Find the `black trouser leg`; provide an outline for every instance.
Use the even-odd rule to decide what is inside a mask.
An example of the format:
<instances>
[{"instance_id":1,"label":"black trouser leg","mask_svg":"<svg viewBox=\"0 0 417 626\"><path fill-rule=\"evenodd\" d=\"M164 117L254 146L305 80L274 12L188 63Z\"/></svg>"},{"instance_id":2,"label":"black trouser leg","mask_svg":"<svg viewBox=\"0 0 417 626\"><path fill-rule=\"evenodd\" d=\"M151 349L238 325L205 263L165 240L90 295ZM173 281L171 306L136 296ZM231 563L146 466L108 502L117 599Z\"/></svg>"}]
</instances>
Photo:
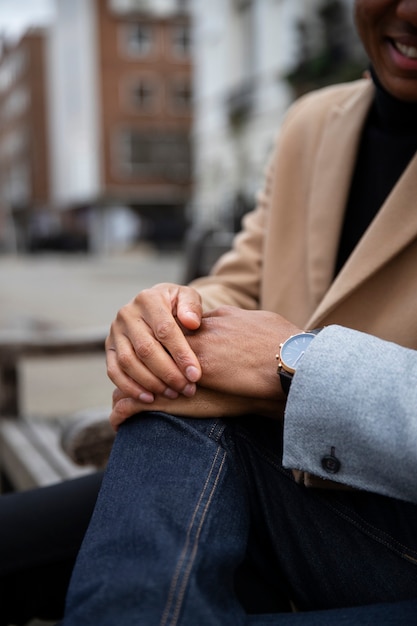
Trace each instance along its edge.
<instances>
[{"instance_id":1,"label":"black trouser leg","mask_svg":"<svg viewBox=\"0 0 417 626\"><path fill-rule=\"evenodd\" d=\"M102 473L95 473L84 477L68 481L51 486L28 491L0 495L0 626L11 623L22 624L35 617L54 620L62 617L66 592L75 559L91 516L102 480Z\"/></svg>"}]
</instances>

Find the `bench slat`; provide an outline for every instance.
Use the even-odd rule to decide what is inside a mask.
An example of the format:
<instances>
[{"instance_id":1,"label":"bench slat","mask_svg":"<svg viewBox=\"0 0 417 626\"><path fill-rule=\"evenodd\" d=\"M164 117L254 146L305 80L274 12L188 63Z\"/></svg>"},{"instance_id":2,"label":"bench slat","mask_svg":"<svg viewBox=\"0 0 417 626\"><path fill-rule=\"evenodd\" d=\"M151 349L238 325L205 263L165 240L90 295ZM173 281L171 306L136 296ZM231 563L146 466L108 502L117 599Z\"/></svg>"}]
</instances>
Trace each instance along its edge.
<instances>
[{"instance_id":1,"label":"bench slat","mask_svg":"<svg viewBox=\"0 0 417 626\"><path fill-rule=\"evenodd\" d=\"M50 330L42 332L19 330L0 330L0 416L20 416L20 387L19 364L23 358L34 357L47 357L68 356L82 354L104 353L104 343L108 329L100 327L77 330Z\"/></svg>"},{"instance_id":2,"label":"bench slat","mask_svg":"<svg viewBox=\"0 0 417 626\"><path fill-rule=\"evenodd\" d=\"M36 356L56 354L72 354L104 351L104 342L109 329L105 327L96 327L98 328L79 329L75 331L62 329L58 330L50 330L42 332L38 331L11 330L5 331L0 329L0 353L9 355L11 354L29 356Z\"/></svg>"},{"instance_id":3,"label":"bench slat","mask_svg":"<svg viewBox=\"0 0 417 626\"><path fill-rule=\"evenodd\" d=\"M2 419L0 423L0 467L16 489L23 490L53 484L66 479L79 477L93 471L93 468L79 467L70 460L61 449L58 435L54 428L45 424L30 424L22 420L10 420Z\"/></svg>"}]
</instances>

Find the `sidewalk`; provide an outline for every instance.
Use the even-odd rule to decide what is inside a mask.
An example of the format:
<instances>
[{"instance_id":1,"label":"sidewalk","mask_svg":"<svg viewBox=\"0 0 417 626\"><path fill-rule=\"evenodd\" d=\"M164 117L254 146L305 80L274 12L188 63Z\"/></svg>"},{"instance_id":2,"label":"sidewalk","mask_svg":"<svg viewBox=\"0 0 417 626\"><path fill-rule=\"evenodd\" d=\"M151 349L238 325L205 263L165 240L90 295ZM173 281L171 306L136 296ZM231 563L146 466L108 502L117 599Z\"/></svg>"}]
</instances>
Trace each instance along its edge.
<instances>
[{"instance_id":1,"label":"sidewalk","mask_svg":"<svg viewBox=\"0 0 417 626\"><path fill-rule=\"evenodd\" d=\"M22 257L0 256L0 328L84 328L110 325L118 309L141 290L158 282L182 282L183 258L181 253L158 253L145 247L124 254L105 257L96 257L72 255L47 255ZM84 357L58 358L45 360L39 359L28 360L22 365L23 387L22 405L24 412L30 415L57 417L80 409L111 405L112 386L106 375L104 357Z\"/></svg>"}]
</instances>

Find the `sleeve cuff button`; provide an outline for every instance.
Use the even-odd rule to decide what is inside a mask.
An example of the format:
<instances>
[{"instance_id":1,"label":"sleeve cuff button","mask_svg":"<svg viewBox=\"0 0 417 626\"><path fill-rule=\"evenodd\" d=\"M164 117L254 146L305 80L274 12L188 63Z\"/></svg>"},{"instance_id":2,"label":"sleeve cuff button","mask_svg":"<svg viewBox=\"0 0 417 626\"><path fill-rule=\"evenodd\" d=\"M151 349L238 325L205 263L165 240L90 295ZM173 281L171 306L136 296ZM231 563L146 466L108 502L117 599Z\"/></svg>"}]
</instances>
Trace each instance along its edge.
<instances>
[{"instance_id":1,"label":"sleeve cuff button","mask_svg":"<svg viewBox=\"0 0 417 626\"><path fill-rule=\"evenodd\" d=\"M325 472L330 474L334 474L338 473L341 467L341 464L338 458L332 454L324 456L321 460L321 465Z\"/></svg>"}]
</instances>

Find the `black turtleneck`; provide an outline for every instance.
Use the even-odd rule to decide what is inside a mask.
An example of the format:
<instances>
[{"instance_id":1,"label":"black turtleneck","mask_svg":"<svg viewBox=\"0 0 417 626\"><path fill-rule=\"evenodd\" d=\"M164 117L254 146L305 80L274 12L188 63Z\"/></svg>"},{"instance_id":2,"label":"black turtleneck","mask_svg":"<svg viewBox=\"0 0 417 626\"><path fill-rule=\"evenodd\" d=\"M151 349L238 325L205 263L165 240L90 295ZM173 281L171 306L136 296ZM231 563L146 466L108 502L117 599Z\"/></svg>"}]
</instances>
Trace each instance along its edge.
<instances>
[{"instance_id":1,"label":"black turtleneck","mask_svg":"<svg viewBox=\"0 0 417 626\"><path fill-rule=\"evenodd\" d=\"M364 126L346 209L339 247L337 262L335 270L337 274L343 265L407 166L417 149L417 103L410 103L397 100L384 89L371 69L371 73L375 86L375 97Z\"/></svg>"}]
</instances>

